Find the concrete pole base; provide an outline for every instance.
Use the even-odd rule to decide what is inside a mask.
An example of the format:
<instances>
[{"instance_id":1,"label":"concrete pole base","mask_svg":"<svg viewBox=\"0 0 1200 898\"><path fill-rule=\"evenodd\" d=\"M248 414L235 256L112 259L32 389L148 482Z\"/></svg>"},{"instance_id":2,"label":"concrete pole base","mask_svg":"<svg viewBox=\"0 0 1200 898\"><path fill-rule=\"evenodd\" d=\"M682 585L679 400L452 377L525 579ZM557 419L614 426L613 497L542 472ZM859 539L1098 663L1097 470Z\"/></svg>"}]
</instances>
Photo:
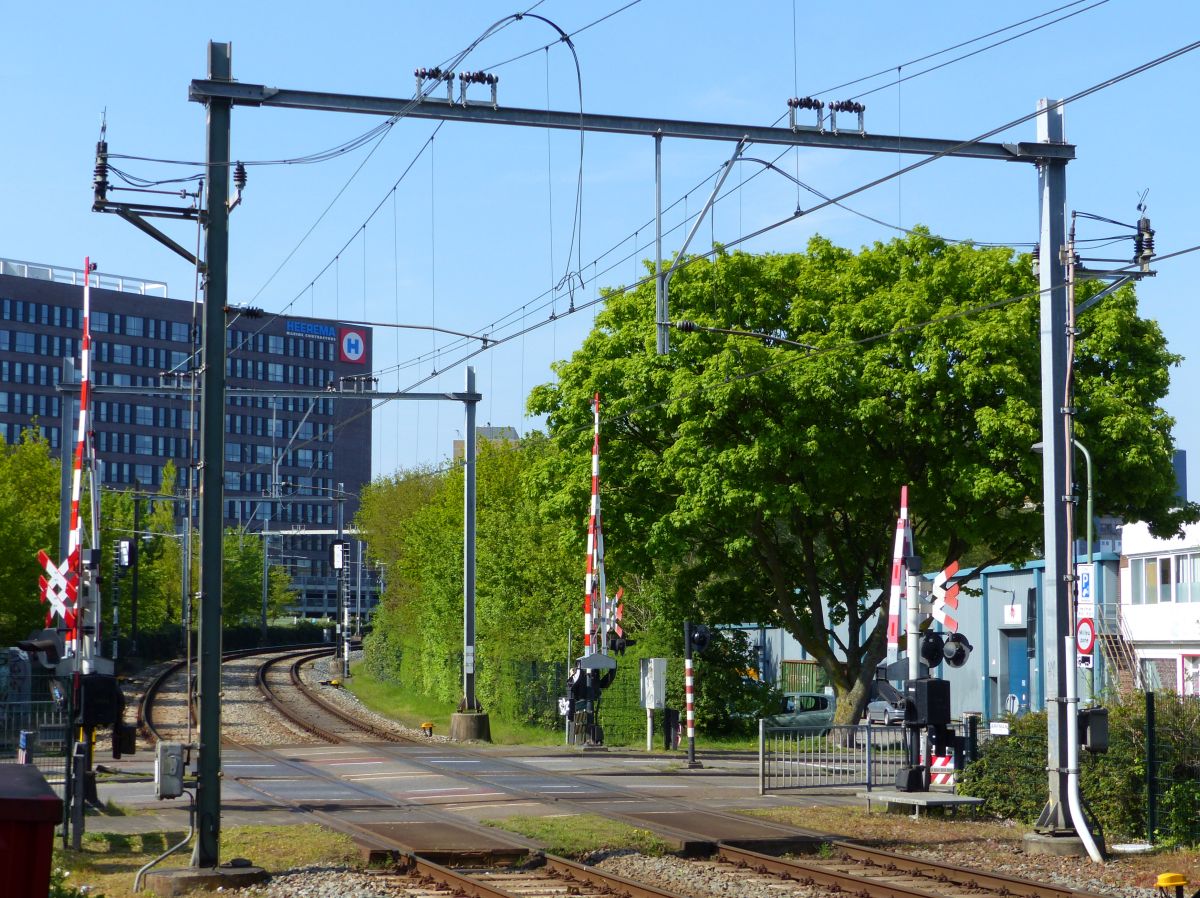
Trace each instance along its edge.
<instances>
[{"instance_id":1,"label":"concrete pole base","mask_svg":"<svg viewBox=\"0 0 1200 898\"><path fill-rule=\"evenodd\" d=\"M1062 857L1087 856L1087 851L1082 840L1074 832L1070 831L1062 834L1032 832L1025 835L1022 840L1024 849L1030 854L1056 856ZM1105 853L1104 845L1098 836L1093 835L1101 854Z\"/></svg>"},{"instance_id":2,"label":"concrete pole base","mask_svg":"<svg viewBox=\"0 0 1200 898\"><path fill-rule=\"evenodd\" d=\"M163 869L147 872L143 879L144 888L163 898L190 894L193 890L202 889L209 891L240 889L268 881L271 875L264 869L254 866L223 866L215 868L177 868Z\"/></svg>"},{"instance_id":3,"label":"concrete pole base","mask_svg":"<svg viewBox=\"0 0 1200 898\"><path fill-rule=\"evenodd\" d=\"M491 742L490 727L490 722L488 714L484 712L456 712L451 714L449 738L454 741L476 741Z\"/></svg>"}]
</instances>

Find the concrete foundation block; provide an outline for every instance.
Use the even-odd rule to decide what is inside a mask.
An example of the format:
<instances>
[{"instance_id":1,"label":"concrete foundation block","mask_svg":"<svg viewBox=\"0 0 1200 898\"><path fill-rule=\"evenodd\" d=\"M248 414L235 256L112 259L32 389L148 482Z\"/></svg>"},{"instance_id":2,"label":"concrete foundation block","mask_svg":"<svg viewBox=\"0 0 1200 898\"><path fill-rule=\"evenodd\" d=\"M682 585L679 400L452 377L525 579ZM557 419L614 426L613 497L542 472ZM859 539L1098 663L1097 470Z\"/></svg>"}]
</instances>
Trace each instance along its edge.
<instances>
[{"instance_id":1,"label":"concrete foundation block","mask_svg":"<svg viewBox=\"0 0 1200 898\"><path fill-rule=\"evenodd\" d=\"M223 866L215 868L176 868L148 871L143 879L143 888L153 892L162 898L185 895L200 889L214 892L220 889L228 891L266 882L271 877L265 869L252 866Z\"/></svg>"},{"instance_id":2,"label":"concrete foundation block","mask_svg":"<svg viewBox=\"0 0 1200 898\"><path fill-rule=\"evenodd\" d=\"M451 714L450 733L450 739L456 741L491 741L489 715L483 712L456 712Z\"/></svg>"}]
</instances>

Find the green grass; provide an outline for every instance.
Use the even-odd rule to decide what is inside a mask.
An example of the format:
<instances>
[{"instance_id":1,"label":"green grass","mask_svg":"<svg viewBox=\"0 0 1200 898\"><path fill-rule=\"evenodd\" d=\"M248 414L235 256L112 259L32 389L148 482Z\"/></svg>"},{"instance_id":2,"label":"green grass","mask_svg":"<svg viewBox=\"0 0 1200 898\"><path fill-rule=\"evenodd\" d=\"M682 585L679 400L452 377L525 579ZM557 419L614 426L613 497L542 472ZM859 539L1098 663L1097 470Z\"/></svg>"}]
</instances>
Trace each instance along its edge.
<instances>
[{"instance_id":1,"label":"green grass","mask_svg":"<svg viewBox=\"0 0 1200 898\"><path fill-rule=\"evenodd\" d=\"M343 685L370 709L414 729L424 722L433 722L437 734L449 734L450 714L456 709L443 700L425 695L391 683L382 682L371 675L359 662L351 667L352 677ZM553 746L564 744L564 732L560 727L553 730L505 721L493 715L489 718L493 743L501 745ZM697 750L754 751L758 749L757 735L710 737L700 733L697 737ZM644 731L638 737L625 743L606 740L606 744L614 748L645 749ZM657 719L653 742L655 754L662 754L662 734ZM666 752L674 756L686 751L686 737L681 741L679 752Z\"/></svg>"},{"instance_id":2,"label":"green grass","mask_svg":"<svg viewBox=\"0 0 1200 898\"><path fill-rule=\"evenodd\" d=\"M485 825L516 833L536 841L542 845L548 853L572 859L581 859L597 852L630 849L647 855L660 856L674 851L672 846L649 831L593 815L571 815L555 817L514 816L501 820L482 820Z\"/></svg>"},{"instance_id":3,"label":"green grass","mask_svg":"<svg viewBox=\"0 0 1200 898\"><path fill-rule=\"evenodd\" d=\"M101 893L108 898L134 898L133 881L139 868L184 839L185 831L140 834L86 833L80 852L61 848L61 839L56 836L53 866L70 871L64 884L75 889L88 885L92 894ZM361 867L356 848L348 836L311 824L284 826L226 827L221 832L221 861L243 856L272 873L307 865ZM157 866L169 868L188 865L192 845L188 844ZM152 894L143 890L137 898L151 898Z\"/></svg>"},{"instance_id":4,"label":"green grass","mask_svg":"<svg viewBox=\"0 0 1200 898\"><path fill-rule=\"evenodd\" d=\"M360 699L367 708L397 721L406 726L415 728L424 722L433 722L437 735L449 734L450 715L456 708L440 699L435 699L394 684L380 681L372 676L361 663L351 667L352 676L344 686ZM489 721L493 743L504 745L551 745L562 744L563 736L560 730L551 731L536 727L511 723L492 716Z\"/></svg>"}]
</instances>

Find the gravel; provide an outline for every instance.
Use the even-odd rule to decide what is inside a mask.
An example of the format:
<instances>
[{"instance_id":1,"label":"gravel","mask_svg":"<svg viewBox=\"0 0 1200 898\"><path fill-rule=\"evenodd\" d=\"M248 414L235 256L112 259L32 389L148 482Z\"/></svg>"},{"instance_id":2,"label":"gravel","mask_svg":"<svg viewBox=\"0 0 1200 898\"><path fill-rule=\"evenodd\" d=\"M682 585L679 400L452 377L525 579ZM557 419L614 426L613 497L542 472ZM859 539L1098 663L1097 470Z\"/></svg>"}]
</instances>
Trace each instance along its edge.
<instances>
[{"instance_id":1,"label":"gravel","mask_svg":"<svg viewBox=\"0 0 1200 898\"><path fill-rule=\"evenodd\" d=\"M904 828L907 844L886 846L906 854L1032 879L1067 885L1079 891L1122 898L1156 898L1155 889L1135 883L1150 875L1124 857L1098 867L1085 858L1060 858L1026 854L1020 847L1018 833L1011 838L976 838L984 833L966 834L959 846L932 841L922 845L921 825L913 826L910 822L897 824ZM791 883L719 863L689 860L673 856L647 856L628 850L597 852L584 860L604 872L655 885L683 895L705 898L829 898L836 893L816 886ZM275 876L269 884L232 894L273 898L390 898L408 895L403 879L356 872L346 869L306 868ZM1149 859L1151 868L1161 871L1180 867L1167 858Z\"/></svg>"},{"instance_id":2,"label":"gravel","mask_svg":"<svg viewBox=\"0 0 1200 898\"><path fill-rule=\"evenodd\" d=\"M320 867L307 867L273 876L267 884L224 892L225 894L263 898L394 898L408 894L401 886L391 881L392 877Z\"/></svg>"},{"instance_id":3,"label":"gravel","mask_svg":"<svg viewBox=\"0 0 1200 898\"><path fill-rule=\"evenodd\" d=\"M421 729L404 726L396 721L378 714L365 707L354 694L340 687L329 685L330 681L341 678L341 663L330 657L320 659L305 668L303 675L306 685L317 688L320 697L340 709L351 713L364 722L403 738L415 738L440 743L451 742L446 734L426 736ZM361 659L361 652L352 652L350 658L352 663Z\"/></svg>"}]
</instances>

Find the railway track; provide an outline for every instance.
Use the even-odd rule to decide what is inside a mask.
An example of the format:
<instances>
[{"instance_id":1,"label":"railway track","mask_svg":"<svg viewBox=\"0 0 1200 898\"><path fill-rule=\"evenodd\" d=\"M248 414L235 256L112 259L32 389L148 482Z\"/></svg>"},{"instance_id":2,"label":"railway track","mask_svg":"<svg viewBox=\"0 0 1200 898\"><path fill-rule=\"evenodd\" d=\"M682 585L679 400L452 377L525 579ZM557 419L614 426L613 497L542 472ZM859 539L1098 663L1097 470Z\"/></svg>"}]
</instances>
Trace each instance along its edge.
<instances>
[{"instance_id":1,"label":"railway track","mask_svg":"<svg viewBox=\"0 0 1200 898\"><path fill-rule=\"evenodd\" d=\"M692 884L668 888L661 884L633 879L550 855L534 854L517 867L447 867L412 854L401 858L394 869L377 875L395 893L418 898L438 898L467 895L482 898L548 898L566 895L594 898L617 895L632 898L690 898L720 894L792 896L851 895L860 898L981 898L988 895L1069 898L1096 898L1100 896L1060 886L942 864L846 843L832 843L832 856L816 858L780 858L722 844L710 860L677 861L685 867L673 877Z\"/></svg>"},{"instance_id":2,"label":"railway track","mask_svg":"<svg viewBox=\"0 0 1200 898\"><path fill-rule=\"evenodd\" d=\"M487 898L624 895L633 898L687 898L717 894L751 894L780 896L848 893L858 898L1100 898L1094 894L1063 886L957 866L837 840L826 841L818 853L796 857L779 857L720 842L712 856L701 860L670 859L684 871L663 879L639 871L631 875L656 882L639 881L532 850L522 865L448 867L412 854L402 846L382 844L380 834L307 806L302 809L343 831L361 830L358 835L398 861L395 869L377 874L394 892L418 898L466 895ZM409 743L419 741L379 729L324 700L305 682L301 668L332 651L328 646L265 650L274 656L260 662L264 650L230 653L222 661L235 665L241 661L271 708L294 727L327 744L374 742ZM154 709L173 708L172 716L178 717L181 697L162 705L164 687L174 681L182 693L182 664L166 671L148 689L142 707L143 723L158 739L164 736ZM722 889L708 888L715 883L735 884Z\"/></svg>"},{"instance_id":3,"label":"railway track","mask_svg":"<svg viewBox=\"0 0 1200 898\"><path fill-rule=\"evenodd\" d=\"M612 896L627 896L631 898L688 898L688 896L650 884L602 872L594 868L552 855L534 857L528 866L520 868L478 869L445 867L418 857L407 858L401 865L401 873L391 875L391 885L405 888L409 895L425 898L468 895L477 898L558 898L563 895L597 898Z\"/></svg>"},{"instance_id":4,"label":"railway track","mask_svg":"<svg viewBox=\"0 0 1200 898\"><path fill-rule=\"evenodd\" d=\"M258 668L256 682L261 693L278 713L296 726L328 743L360 742L367 738L381 741L407 743L413 740L373 725L352 715L323 699L305 683L301 672L304 665L331 653L327 651L302 650L269 659Z\"/></svg>"},{"instance_id":5,"label":"railway track","mask_svg":"<svg viewBox=\"0 0 1200 898\"><path fill-rule=\"evenodd\" d=\"M188 742L195 731L195 708L189 697L187 661L179 660L164 668L147 686L138 703L138 726L143 736L151 743L161 741ZM316 652L317 646L294 646L264 647L222 653L222 692L234 685L233 679L238 676L237 667L239 662L248 661L265 654L285 652L289 653L301 648L310 652ZM325 645L322 652L331 653L333 649Z\"/></svg>"},{"instance_id":6,"label":"railway track","mask_svg":"<svg viewBox=\"0 0 1200 898\"><path fill-rule=\"evenodd\" d=\"M761 886L789 882L839 893L847 892L867 898L979 898L990 895L1000 898L1100 898L1096 895L1064 886L942 863L842 841L832 841L819 856L782 858L723 843L719 845L713 858L701 863L709 875L722 868L739 871Z\"/></svg>"}]
</instances>

